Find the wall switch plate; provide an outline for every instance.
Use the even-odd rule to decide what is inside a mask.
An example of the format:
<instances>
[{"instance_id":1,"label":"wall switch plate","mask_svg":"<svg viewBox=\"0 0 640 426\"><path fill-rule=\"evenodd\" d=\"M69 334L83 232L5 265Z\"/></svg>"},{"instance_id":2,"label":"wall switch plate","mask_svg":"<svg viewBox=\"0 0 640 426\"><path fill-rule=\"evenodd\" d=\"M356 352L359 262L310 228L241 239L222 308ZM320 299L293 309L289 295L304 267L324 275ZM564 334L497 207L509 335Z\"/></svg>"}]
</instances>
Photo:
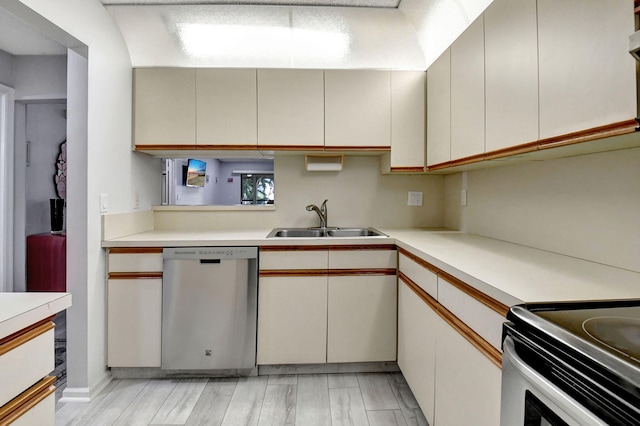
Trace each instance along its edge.
<instances>
[{"instance_id":1,"label":"wall switch plate","mask_svg":"<svg viewBox=\"0 0 640 426\"><path fill-rule=\"evenodd\" d=\"M467 190L461 190L461 206L467 206Z\"/></svg>"},{"instance_id":2,"label":"wall switch plate","mask_svg":"<svg viewBox=\"0 0 640 426\"><path fill-rule=\"evenodd\" d=\"M423 192L419 191L408 191L408 206L422 206L423 204Z\"/></svg>"},{"instance_id":3,"label":"wall switch plate","mask_svg":"<svg viewBox=\"0 0 640 426\"><path fill-rule=\"evenodd\" d=\"M108 210L108 194L105 193L101 193L99 196L100 208L100 213L106 213Z\"/></svg>"},{"instance_id":4,"label":"wall switch plate","mask_svg":"<svg viewBox=\"0 0 640 426\"><path fill-rule=\"evenodd\" d=\"M133 209L139 209L140 200L139 195L139 194L136 190L133 195Z\"/></svg>"}]
</instances>

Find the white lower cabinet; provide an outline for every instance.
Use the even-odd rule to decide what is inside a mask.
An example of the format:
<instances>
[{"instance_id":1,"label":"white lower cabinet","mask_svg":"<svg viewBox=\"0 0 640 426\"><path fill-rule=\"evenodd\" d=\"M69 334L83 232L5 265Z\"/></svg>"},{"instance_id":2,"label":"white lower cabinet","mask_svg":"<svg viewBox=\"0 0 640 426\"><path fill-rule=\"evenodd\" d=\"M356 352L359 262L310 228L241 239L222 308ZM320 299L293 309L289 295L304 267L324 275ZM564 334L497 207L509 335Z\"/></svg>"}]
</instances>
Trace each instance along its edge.
<instances>
[{"instance_id":1,"label":"white lower cabinet","mask_svg":"<svg viewBox=\"0 0 640 426\"><path fill-rule=\"evenodd\" d=\"M108 328L107 335L108 347L107 364L111 367L161 367L162 278L139 278L137 279L109 279L107 283L107 308Z\"/></svg>"},{"instance_id":2,"label":"white lower cabinet","mask_svg":"<svg viewBox=\"0 0 640 426\"><path fill-rule=\"evenodd\" d=\"M327 363L356 362L394 361L396 357L396 276L384 275L362 276L329 276L328 300Z\"/></svg>"},{"instance_id":3,"label":"white lower cabinet","mask_svg":"<svg viewBox=\"0 0 640 426\"><path fill-rule=\"evenodd\" d=\"M500 424L501 378L501 369L494 364L452 327L444 321L435 321L437 342L435 349L437 361L435 379L435 416L432 425L456 425L495 426Z\"/></svg>"},{"instance_id":4,"label":"white lower cabinet","mask_svg":"<svg viewBox=\"0 0 640 426\"><path fill-rule=\"evenodd\" d=\"M278 277L261 277L259 282L257 364L291 364L326 363L327 315L327 276L290 277L280 276Z\"/></svg>"},{"instance_id":5,"label":"white lower cabinet","mask_svg":"<svg viewBox=\"0 0 640 426\"><path fill-rule=\"evenodd\" d=\"M434 325L438 321L442 321L435 312L406 285L399 280L398 293L398 341L397 362L424 414L430 426L434 424L435 384L436 354L435 350L436 334Z\"/></svg>"}]
</instances>

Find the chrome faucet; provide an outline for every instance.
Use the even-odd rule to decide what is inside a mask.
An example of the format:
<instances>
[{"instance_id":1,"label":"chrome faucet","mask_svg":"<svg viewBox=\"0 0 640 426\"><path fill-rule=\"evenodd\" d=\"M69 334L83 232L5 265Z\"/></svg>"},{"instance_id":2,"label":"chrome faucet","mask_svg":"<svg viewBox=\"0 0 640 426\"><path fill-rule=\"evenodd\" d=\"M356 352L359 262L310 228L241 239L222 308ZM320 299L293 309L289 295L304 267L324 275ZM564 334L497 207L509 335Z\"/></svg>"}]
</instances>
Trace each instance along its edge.
<instances>
[{"instance_id":1,"label":"chrome faucet","mask_svg":"<svg viewBox=\"0 0 640 426\"><path fill-rule=\"evenodd\" d=\"M327 201L329 200L324 200L320 208L313 204L306 206L306 211L315 211L318 215L320 219L320 229L327 229L328 220L328 216Z\"/></svg>"}]
</instances>

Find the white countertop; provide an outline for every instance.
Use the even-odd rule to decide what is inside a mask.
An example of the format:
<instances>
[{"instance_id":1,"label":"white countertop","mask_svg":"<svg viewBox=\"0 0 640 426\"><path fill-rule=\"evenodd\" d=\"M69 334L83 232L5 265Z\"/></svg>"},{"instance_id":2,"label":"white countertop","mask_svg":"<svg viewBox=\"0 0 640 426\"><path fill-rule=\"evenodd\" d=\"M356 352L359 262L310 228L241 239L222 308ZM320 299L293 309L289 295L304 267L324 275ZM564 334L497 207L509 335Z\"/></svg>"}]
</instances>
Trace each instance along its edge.
<instances>
[{"instance_id":1,"label":"white countertop","mask_svg":"<svg viewBox=\"0 0 640 426\"><path fill-rule=\"evenodd\" d=\"M300 245L395 244L483 292L508 306L524 302L540 302L577 300L630 299L640 298L640 273L617 268L529 247L465 233L440 229L395 229L377 228L390 237L318 238L265 238L272 229L241 231L208 231L200 232L170 231L151 231L104 241L102 247L175 247L179 246Z\"/></svg>"},{"instance_id":2,"label":"white countertop","mask_svg":"<svg viewBox=\"0 0 640 426\"><path fill-rule=\"evenodd\" d=\"M640 298L640 273L613 267L529 247L456 231L443 231L395 229L380 229L395 238L397 246L403 248L507 305L525 302L541 302L578 300L631 299Z\"/></svg>"},{"instance_id":3,"label":"white countertop","mask_svg":"<svg viewBox=\"0 0 640 426\"><path fill-rule=\"evenodd\" d=\"M70 293L52 292L29 292L25 293L0 293L0 339L12 334L42 320L52 316L61 311L70 307L72 301L72 297Z\"/></svg>"}]
</instances>

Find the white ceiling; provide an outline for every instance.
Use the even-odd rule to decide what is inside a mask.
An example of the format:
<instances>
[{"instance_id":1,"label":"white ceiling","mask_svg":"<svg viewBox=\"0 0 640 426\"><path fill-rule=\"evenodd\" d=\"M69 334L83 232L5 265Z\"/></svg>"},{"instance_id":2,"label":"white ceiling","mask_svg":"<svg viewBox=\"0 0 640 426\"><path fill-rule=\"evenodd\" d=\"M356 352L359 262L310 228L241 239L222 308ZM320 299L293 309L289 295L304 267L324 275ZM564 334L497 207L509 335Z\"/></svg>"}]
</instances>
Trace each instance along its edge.
<instances>
[{"instance_id":1,"label":"white ceiling","mask_svg":"<svg viewBox=\"0 0 640 426\"><path fill-rule=\"evenodd\" d=\"M67 48L45 36L34 28L0 8L0 49L13 55L63 55L67 53Z\"/></svg>"},{"instance_id":2,"label":"white ceiling","mask_svg":"<svg viewBox=\"0 0 640 426\"><path fill-rule=\"evenodd\" d=\"M258 5L303 6L329 6L360 7L371 7L394 8L398 7L400 0L212 0L140 0L101 0L104 5L175 5L184 4L188 5L199 4L203 4L214 5L219 4L252 5Z\"/></svg>"}]
</instances>

